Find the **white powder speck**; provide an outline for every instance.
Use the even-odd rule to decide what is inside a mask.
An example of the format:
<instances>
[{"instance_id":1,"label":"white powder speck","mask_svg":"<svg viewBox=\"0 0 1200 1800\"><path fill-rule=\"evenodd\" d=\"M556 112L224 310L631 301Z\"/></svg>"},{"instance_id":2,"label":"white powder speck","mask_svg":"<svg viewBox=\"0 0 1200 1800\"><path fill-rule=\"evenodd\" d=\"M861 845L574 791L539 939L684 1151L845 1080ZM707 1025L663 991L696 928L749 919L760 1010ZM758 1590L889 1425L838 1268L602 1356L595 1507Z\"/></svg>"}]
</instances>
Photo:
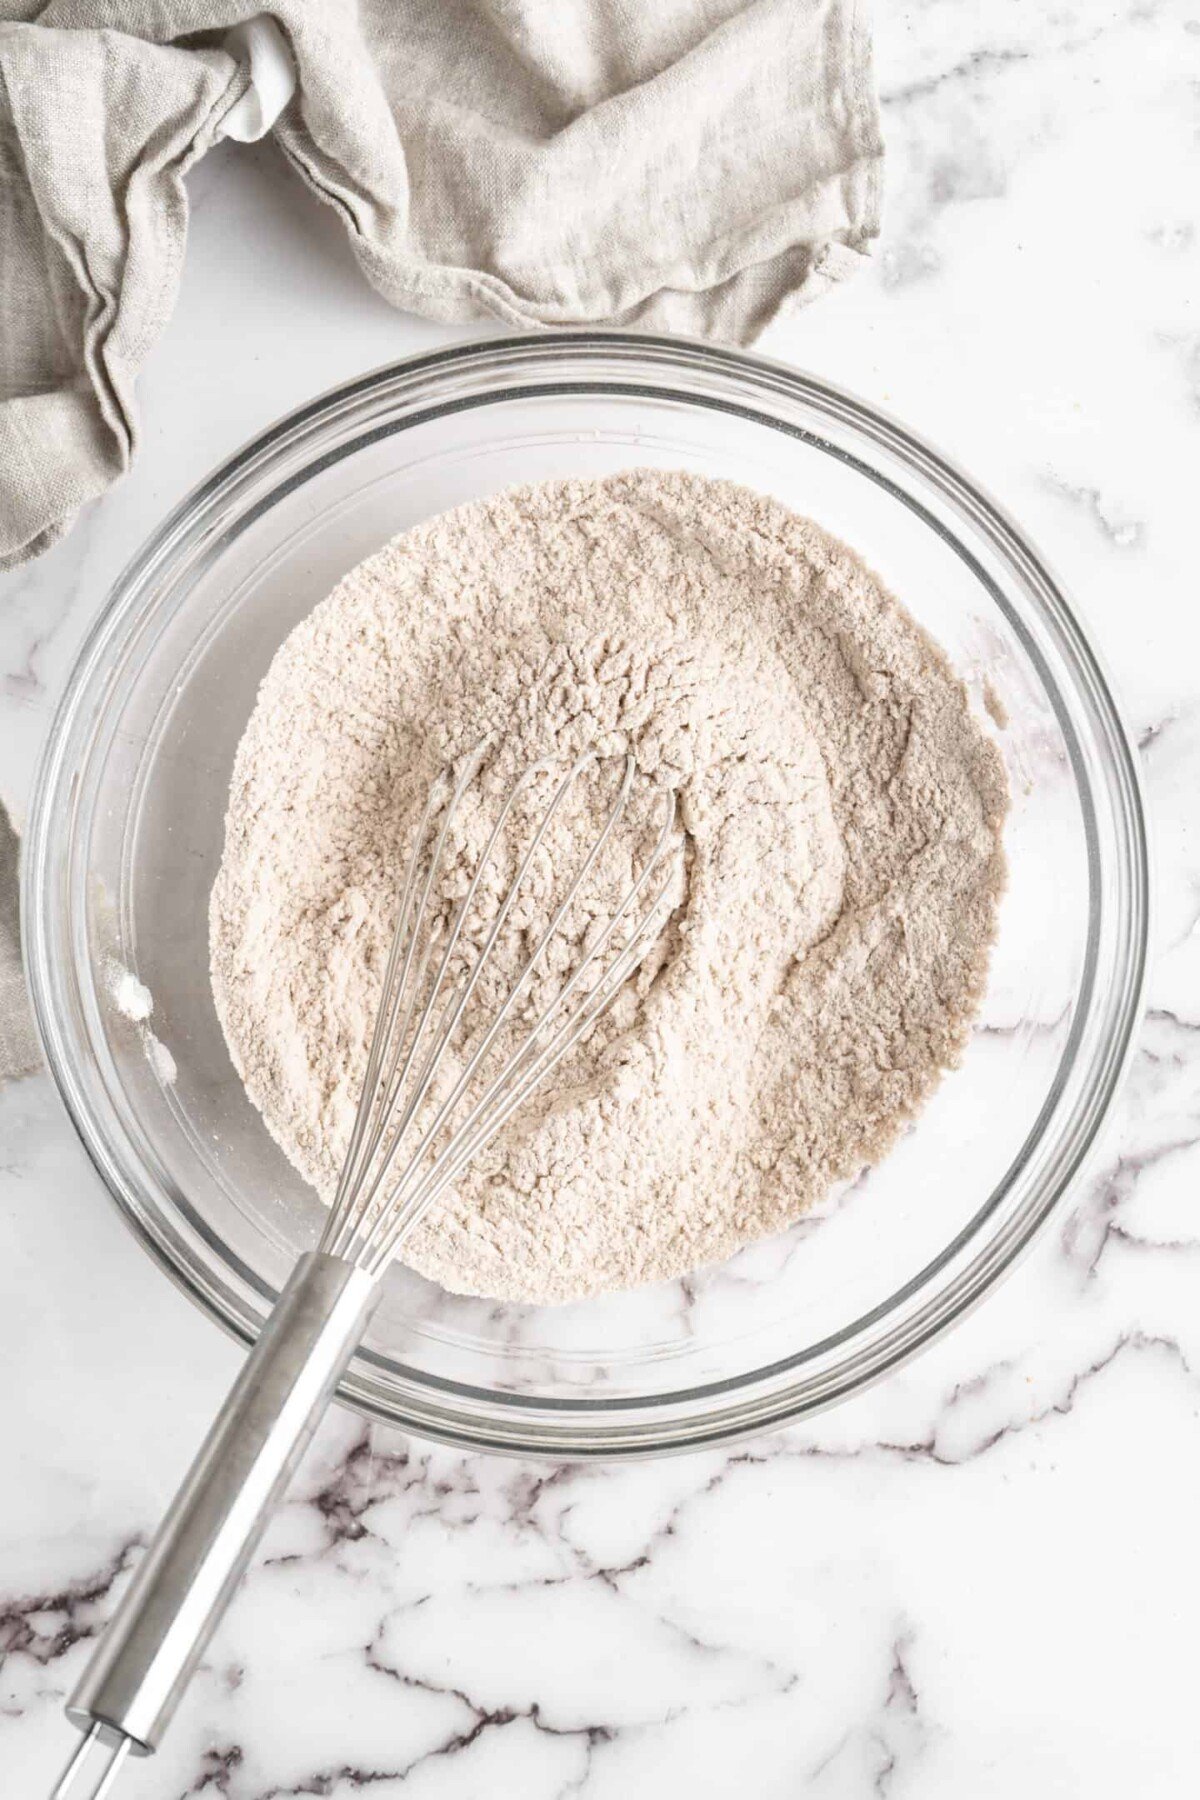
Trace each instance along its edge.
<instances>
[{"instance_id":1,"label":"white powder speck","mask_svg":"<svg viewBox=\"0 0 1200 1800\"><path fill-rule=\"evenodd\" d=\"M119 1012L130 1021L141 1022L149 1018L153 1010L153 997L150 989L140 982L132 972L114 959L109 962L109 991L114 1004Z\"/></svg>"},{"instance_id":2,"label":"white powder speck","mask_svg":"<svg viewBox=\"0 0 1200 1800\"><path fill-rule=\"evenodd\" d=\"M986 711L999 730L1006 730L1009 724L1009 710L999 691L990 679L985 679L983 686L983 702Z\"/></svg>"},{"instance_id":3,"label":"white powder speck","mask_svg":"<svg viewBox=\"0 0 1200 1800\"><path fill-rule=\"evenodd\" d=\"M153 1072L164 1085L171 1085L176 1081L178 1071L176 1062L169 1048L147 1028L143 1035L144 1049Z\"/></svg>"}]
</instances>

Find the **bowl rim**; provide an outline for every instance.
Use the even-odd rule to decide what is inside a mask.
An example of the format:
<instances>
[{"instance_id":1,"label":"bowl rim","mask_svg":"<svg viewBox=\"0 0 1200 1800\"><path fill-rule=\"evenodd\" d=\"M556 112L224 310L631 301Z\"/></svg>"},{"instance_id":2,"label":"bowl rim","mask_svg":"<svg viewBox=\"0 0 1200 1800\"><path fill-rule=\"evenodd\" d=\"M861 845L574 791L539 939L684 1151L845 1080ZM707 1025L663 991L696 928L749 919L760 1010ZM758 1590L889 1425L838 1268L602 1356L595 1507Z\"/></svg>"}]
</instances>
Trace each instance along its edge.
<instances>
[{"instance_id":1,"label":"bowl rim","mask_svg":"<svg viewBox=\"0 0 1200 1800\"><path fill-rule=\"evenodd\" d=\"M339 1386L338 1397L367 1414L432 1438L466 1447L560 1459L645 1455L731 1442L823 1409L863 1389L934 1341L984 1298L1023 1255L1061 1203L1093 1148L1129 1060L1141 1014L1149 945L1149 846L1139 764L1101 661L1060 585L1012 519L974 480L908 428L844 389L776 360L680 336L579 328L471 339L398 360L331 388L276 420L215 468L175 506L119 573L79 649L49 728L35 782L22 870L22 935L36 1025L54 1082L83 1146L125 1222L182 1291L231 1334L250 1344L260 1323L185 1258L163 1212L142 1207L84 1089L55 988L49 874L58 847L69 842L78 786L68 753L81 713L115 640L154 609L139 608L155 576L215 507L305 436L398 384L496 371L496 387L406 412L402 430L434 415L533 393L647 393L745 416L835 449L812 433L710 393L700 397L678 384L679 371L734 378L799 401L906 465L981 534L1053 627L1106 748L1125 879L1119 992L1072 1143L1036 1196L919 1307L820 1378L763 1387L811 1362L826 1345L854 1339L889 1317L905 1296L921 1292L972 1238L1023 1160L1020 1152L992 1196L949 1245L885 1301L822 1343L759 1370L681 1391L612 1400L565 1400L488 1391L408 1369L384 1383L370 1370L385 1359L360 1351ZM1033 1145L1083 1026L1098 1002L1092 981L1052 1088L1025 1145ZM602 365L590 379L540 381L528 372L514 382L513 363L553 376L562 361L594 358ZM622 380L604 359L624 356L656 368L660 383ZM270 492L258 511L322 467L319 457ZM899 497L944 536L954 536L906 492ZM1087 847L1093 914L1098 856L1093 830ZM367 432L337 447L339 460L379 433ZM954 547L997 596L980 564L954 539ZM887 488L887 477L859 465Z\"/></svg>"}]
</instances>

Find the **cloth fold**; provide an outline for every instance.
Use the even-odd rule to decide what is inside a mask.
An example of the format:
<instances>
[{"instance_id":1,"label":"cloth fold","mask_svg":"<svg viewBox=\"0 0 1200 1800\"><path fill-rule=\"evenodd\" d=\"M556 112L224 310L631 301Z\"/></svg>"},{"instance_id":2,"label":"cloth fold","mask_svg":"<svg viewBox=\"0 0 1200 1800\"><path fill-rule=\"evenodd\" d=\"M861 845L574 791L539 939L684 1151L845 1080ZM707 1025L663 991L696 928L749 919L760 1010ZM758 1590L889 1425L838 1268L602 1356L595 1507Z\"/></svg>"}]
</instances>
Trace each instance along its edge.
<instances>
[{"instance_id":1,"label":"cloth fold","mask_svg":"<svg viewBox=\"0 0 1200 1800\"><path fill-rule=\"evenodd\" d=\"M185 171L209 147L216 124L245 88L247 76L236 60L221 51L194 51L136 42L120 33L15 24L0 29L0 568L37 553L56 540L83 504L99 495L127 466L135 443L134 378L170 312L178 285L186 232Z\"/></svg>"},{"instance_id":2,"label":"cloth fold","mask_svg":"<svg viewBox=\"0 0 1200 1800\"><path fill-rule=\"evenodd\" d=\"M19 843L4 806L0 802L0 1082L27 1074L40 1065L40 1052L25 983L21 956L19 918Z\"/></svg>"},{"instance_id":3,"label":"cloth fold","mask_svg":"<svg viewBox=\"0 0 1200 1800\"><path fill-rule=\"evenodd\" d=\"M127 465L135 447L134 377L174 304L186 233L186 170L222 135L246 139L270 127L312 190L339 212L366 277L395 305L448 321L492 316L521 327L608 322L750 341L788 300L815 296L856 266L877 230L881 147L866 25L853 0L556 0L279 0L268 17L238 0L55 0L7 10L0 43L0 568L44 550Z\"/></svg>"}]
</instances>

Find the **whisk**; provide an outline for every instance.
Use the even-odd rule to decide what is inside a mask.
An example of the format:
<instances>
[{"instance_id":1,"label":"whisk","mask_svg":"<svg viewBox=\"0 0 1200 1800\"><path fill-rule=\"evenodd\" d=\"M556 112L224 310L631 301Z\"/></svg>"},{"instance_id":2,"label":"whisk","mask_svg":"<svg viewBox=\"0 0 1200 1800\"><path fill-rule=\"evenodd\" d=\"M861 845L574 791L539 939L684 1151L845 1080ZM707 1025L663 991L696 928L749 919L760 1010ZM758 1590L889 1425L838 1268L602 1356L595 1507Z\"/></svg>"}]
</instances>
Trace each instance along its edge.
<instances>
[{"instance_id":1,"label":"whisk","mask_svg":"<svg viewBox=\"0 0 1200 1800\"><path fill-rule=\"evenodd\" d=\"M127 1756L152 1754L372 1314L388 1264L417 1224L582 1038L640 965L662 931L680 856L671 794L661 796L662 818L623 896L570 947L562 977L535 1009L530 992L553 947L568 943L563 921L592 893L588 885L630 802L636 767L626 758L612 803L514 978L484 982L503 932L520 929L513 913L550 828L575 783L599 762L591 750L569 765L536 763L508 791L462 898L449 913L436 895L455 821L488 752L485 744L433 785L410 854L355 1121L329 1218L317 1249L301 1256L66 1709L84 1734L52 1794L62 1800L80 1777L95 1778L89 1800L104 1800ZM484 877L520 824L519 806L549 785L553 791L515 855L516 871L492 914Z\"/></svg>"}]
</instances>

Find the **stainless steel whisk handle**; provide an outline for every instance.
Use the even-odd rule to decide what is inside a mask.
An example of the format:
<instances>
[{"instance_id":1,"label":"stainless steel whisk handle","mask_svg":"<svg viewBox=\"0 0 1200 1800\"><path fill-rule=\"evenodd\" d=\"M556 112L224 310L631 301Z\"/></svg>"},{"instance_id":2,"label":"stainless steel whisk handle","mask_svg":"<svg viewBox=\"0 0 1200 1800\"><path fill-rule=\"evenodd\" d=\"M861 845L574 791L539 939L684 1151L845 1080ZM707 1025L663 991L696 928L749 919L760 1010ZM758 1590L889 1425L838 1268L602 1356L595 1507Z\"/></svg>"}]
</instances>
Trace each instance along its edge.
<instances>
[{"instance_id":1,"label":"stainless steel whisk handle","mask_svg":"<svg viewBox=\"0 0 1200 1800\"><path fill-rule=\"evenodd\" d=\"M109 1767L95 1793L106 1792L120 1758L153 1752L241 1576L362 1335L381 1288L371 1275L341 1258L317 1252L302 1256L194 1461L68 1705L67 1715L88 1734L55 1791L55 1800L65 1794L92 1746L102 1744L110 1753Z\"/></svg>"}]
</instances>

